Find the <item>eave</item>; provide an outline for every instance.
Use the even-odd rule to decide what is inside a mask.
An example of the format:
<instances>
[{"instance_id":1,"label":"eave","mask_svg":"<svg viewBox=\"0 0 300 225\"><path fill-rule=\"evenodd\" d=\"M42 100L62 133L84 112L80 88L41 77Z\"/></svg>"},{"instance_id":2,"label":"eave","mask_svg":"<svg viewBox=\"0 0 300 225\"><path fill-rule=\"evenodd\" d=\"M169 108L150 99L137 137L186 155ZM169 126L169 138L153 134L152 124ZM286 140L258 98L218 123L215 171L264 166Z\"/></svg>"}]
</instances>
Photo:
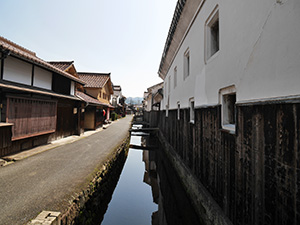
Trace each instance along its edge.
<instances>
[{"instance_id":1,"label":"eave","mask_svg":"<svg viewBox=\"0 0 300 225\"><path fill-rule=\"evenodd\" d=\"M85 84L84 82L77 78L59 69L47 62L37 57L35 53L28 50L6 39L2 37L0 37L0 52L9 51L9 55L13 56L27 62L29 62L35 65L37 65L41 67L56 73L76 82L81 84Z\"/></svg>"},{"instance_id":2,"label":"eave","mask_svg":"<svg viewBox=\"0 0 300 225\"><path fill-rule=\"evenodd\" d=\"M164 80L176 55L182 44L185 38L199 11L204 4L205 0L195 0L191 1L187 0L178 0L173 17L167 38L163 52L158 72L159 77Z\"/></svg>"}]
</instances>

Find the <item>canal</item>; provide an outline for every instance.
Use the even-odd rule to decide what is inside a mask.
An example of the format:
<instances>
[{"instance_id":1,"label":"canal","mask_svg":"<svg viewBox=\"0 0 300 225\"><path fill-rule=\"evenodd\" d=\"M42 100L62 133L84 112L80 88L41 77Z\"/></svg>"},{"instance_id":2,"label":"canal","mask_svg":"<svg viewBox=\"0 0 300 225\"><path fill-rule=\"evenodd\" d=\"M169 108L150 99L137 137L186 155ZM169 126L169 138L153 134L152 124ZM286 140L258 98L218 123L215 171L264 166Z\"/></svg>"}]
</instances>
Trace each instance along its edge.
<instances>
[{"instance_id":1,"label":"canal","mask_svg":"<svg viewBox=\"0 0 300 225\"><path fill-rule=\"evenodd\" d=\"M102 225L157 225L187 225L192 224L194 225L201 224L177 176L170 163L166 158L156 138L149 136L139 136L143 133L136 133L137 136L131 136L131 143L135 148L129 148L128 156L116 187L112 195L112 197L102 221ZM148 148L152 150L139 150L136 146L142 146L142 149Z\"/></svg>"},{"instance_id":2,"label":"canal","mask_svg":"<svg viewBox=\"0 0 300 225\"><path fill-rule=\"evenodd\" d=\"M158 207L153 200L151 186L149 186L149 175L147 174L147 170L145 170L145 165L143 158L148 155L148 151L145 151L133 149L129 149L129 153L119 180L119 181L113 194L111 202L110 202L102 224L104 225L127 224L151 224L151 220L153 212L157 211ZM131 144L140 145L142 136L131 136Z\"/></svg>"}]
</instances>

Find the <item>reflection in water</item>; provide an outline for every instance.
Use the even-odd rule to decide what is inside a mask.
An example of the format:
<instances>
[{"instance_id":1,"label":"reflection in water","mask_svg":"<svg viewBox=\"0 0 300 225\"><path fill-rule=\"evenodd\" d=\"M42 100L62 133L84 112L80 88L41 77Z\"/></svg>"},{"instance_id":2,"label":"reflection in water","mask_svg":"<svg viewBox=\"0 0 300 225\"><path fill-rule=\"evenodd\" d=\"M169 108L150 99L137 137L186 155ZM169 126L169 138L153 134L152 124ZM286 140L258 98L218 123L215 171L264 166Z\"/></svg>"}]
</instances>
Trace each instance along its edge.
<instances>
[{"instance_id":1,"label":"reflection in water","mask_svg":"<svg viewBox=\"0 0 300 225\"><path fill-rule=\"evenodd\" d=\"M143 182L144 172L144 164L142 161L142 151L130 149L127 160L125 164L119 181L113 195L107 211L104 216L103 225L107 225L111 224L114 225L118 224L127 225L135 225L151 224L151 216L152 212L157 210L157 205L153 203L151 191L151 188ZM131 137L131 144L140 144L141 137Z\"/></svg>"},{"instance_id":2,"label":"reflection in water","mask_svg":"<svg viewBox=\"0 0 300 225\"><path fill-rule=\"evenodd\" d=\"M157 148L151 151L130 149L127 160L107 211L103 219L102 225L114 225L118 224L127 225L144 225L148 224L157 225L187 225L191 224L195 225L200 224L195 212L187 197L183 188L171 165L166 158L162 149ZM151 137L141 137L131 136L131 144L143 146L144 147L157 145L156 139Z\"/></svg>"},{"instance_id":3,"label":"reflection in water","mask_svg":"<svg viewBox=\"0 0 300 225\"><path fill-rule=\"evenodd\" d=\"M201 224L197 215L176 173L168 160L167 160L163 150L161 147L157 147L155 151L145 151L143 154L143 159L145 163L145 172L144 181L150 185L152 189L153 201L158 204L158 210L152 214L152 225L196 225ZM149 137L142 137L142 146L151 146L158 145L157 139Z\"/></svg>"}]
</instances>

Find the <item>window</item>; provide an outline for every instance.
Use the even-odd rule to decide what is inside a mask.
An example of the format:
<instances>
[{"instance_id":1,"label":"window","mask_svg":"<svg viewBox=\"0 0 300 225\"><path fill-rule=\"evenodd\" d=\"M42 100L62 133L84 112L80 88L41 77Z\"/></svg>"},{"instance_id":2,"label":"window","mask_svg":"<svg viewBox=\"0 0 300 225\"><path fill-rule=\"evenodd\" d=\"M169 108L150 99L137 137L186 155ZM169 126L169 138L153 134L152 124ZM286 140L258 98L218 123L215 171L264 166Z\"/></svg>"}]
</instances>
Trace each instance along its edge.
<instances>
[{"instance_id":1,"label":"window","mask_svg":"<svg viewBox=\"0 0 300 225\"><path fill-rule=\"evenodd\" d=\"M174 70L174 90L176 88L177 84L177 67L175 67Z\"/></svg>"},{"instance_id":2,"label":"window","mask_svg":"<svg viewBox=\"0 0 300 225\"><path fill-rule=\"evenodd\" d=\"M168 97L167 96L167 81L165 81L164 92L164 96Z\"/></svg>"},{"instance_id":3,"label":"window","mask_svg":"<svg viewBox=\"0 0 300 225\"><path fill-rule=\"evenodd\" d=\"M184 79L186 79L190 74L190 53L189 49L187 49L184 55Z\"/></svg>"},{"instance_id":4,"label":"window","mask_svg":"<svg viewBox=\"0 0 300 225\"><path fill-rule=\"evenodd\" d=\"M217 6L212 13L206 22L206 60L207 60L212 57L215 53L219 51L219 15L218 6Z\"/></svg>"},{"instance_id":5,"label":"window","mask_svg":"<svg viewBox=\"0 0 300 225\"><path fill-rule=\"evenodd\" d=\"M235 132L236 114L236 109L235 105L236 101L236 92L235 87L234 85L229 87L221 89L220 92L220 99L222 107L221 109L222 115L222 128L225 129Z\"/></svg>"},{"instance_id":6,"label":"window","mask_svg":"<svg viewBox=\"0 0 300 225\"><path fill-rule=\"evenodd\" d=\"M177 119L180 120L180 102L178 102L177 105Z\"/></svg>"},{"instance_id":7,"label":"window","mask_svg":"<svg viewBox=\"0 0 300 225\"><path fill-rule=\"evenodd\" d=\"M168 81L168 93L170 93L171 87L171 76L169 76Z\"/></svg>"},{"instance_id":8,"label":"window","mask_svg":"<svg viewBox=\"0 0 300 225\"><path fill-rule=\"evenodd\" d=\"M194 105L194 98L192 98L189 100L190 108L190 123L194 123L195 118L195 114L194 110L195 112Z\"/></svg>"}]
</instances>

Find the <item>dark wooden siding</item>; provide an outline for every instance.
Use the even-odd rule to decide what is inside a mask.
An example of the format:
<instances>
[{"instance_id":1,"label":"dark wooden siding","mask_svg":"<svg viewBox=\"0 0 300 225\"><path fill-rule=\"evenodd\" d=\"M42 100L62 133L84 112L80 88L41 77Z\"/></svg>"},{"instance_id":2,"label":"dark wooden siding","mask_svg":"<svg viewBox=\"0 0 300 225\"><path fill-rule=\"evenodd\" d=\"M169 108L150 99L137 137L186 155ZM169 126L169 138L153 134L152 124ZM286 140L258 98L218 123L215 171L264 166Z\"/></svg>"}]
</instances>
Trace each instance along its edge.
<instances>
[{"instance_id":1,"label":"dark wooden siding","mask_svg":"<svg viewBox=\"0 0 300 225\"><path fill-rule=\"evenodd\" d=\"M189 109L180 109L180 120L177 119L177 110L170 110L168 118L165 111L146 114L145 120L154 126L158 126L167 140L196 177L207 189L232 222L239 225L248 224L272 224L276 225L283 224L290 224L297 225L300 221L300 131L300 103L278 104L270 104L261 105L237 105L237 112L236 133L232 134L221 129L221 106L195 109L195 124L189 123ZM158 116L154 120L152 116Z\"/></svg>"},{"instance_id":2,"label":"dark wooden siding","mask_svg":"<svg viewBox=\"0 0 300 225\"><path fill-rule=\"evenodd\" d=\"M68 95L70 95L71 81L71 80L67 78L57 74L53 73L52 86L52 90L57 93Z\"/></svg>"},{"instance_id":3,"label":"dark wooden siding","mask_svg":"<svg viewBox=\"0 0 300 225\"><path fill-rule=\"evenodd\" d=\"M34 99L15 97L7 97L7 107L6 122L14 124L12 131L12 140L21 139L34 136L48 133L55 132L56 124L56 101Z\"/></svg>"},{"instance_id":4,"label":"dark wooden siding","mask_svg":"<svg viewBox=\"0 0 300 225\"><path fill-rule=\"evenodd\" d=\"M74 107L78 108L80 103L78 103L75 101L64 99L60 99L58 100L57 109L57 125L55 134L52 135L52 139L57 139L72 135L77 134L80 132L80 127L79 129L80 124L81 123L77 121L81 118L77 115L80 113L80 109L77 110L77 114L75 114L74 113Z\"/></svg>"},{"instance_id":5,"label":"dark wooden siding","mask_svg":"<svg viewBox=\"0 0 300 225\"><path fill-rule=\"evenodd\" d=\"M12 128L12 126L5 125L1 125L0 123L0 157L6 155L10 153L9 151L10 149L9 147L11 146Z\"/></svg>"}]
</instances>

